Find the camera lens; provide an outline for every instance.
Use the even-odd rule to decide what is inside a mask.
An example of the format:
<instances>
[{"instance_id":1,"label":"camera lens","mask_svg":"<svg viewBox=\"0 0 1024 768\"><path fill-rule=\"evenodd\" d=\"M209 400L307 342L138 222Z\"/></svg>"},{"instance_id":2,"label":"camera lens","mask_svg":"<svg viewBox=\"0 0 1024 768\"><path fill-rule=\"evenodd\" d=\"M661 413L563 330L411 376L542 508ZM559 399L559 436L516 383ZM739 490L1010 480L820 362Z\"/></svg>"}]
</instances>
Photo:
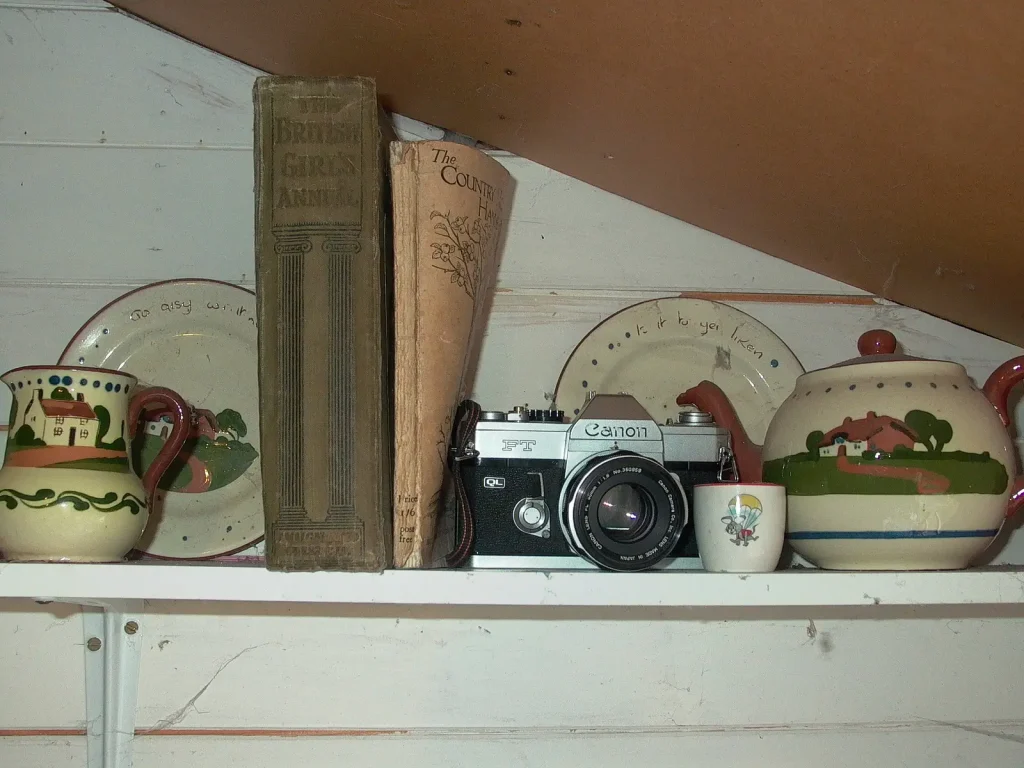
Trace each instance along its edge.
<instances>
[{"instance_id":1,"label":"camera lens","mask_svg":"<svg viewBox=\"0 0 1024 768\"><path fill-rule=\"evenodd\" d=\"M600 500L598 510L598 524L606 535L614 541L621 543L630 543L645 535L653 523L653 503L646 491L634 485L624 483L614 486L604 493Z\"/></svg>"},{"instance_id":2,"label":"camera lens","mask_svg":"<svg viewBox=\"0 0 1024 768\"><path fill-rule=\"evenodd\" d=\"M676 480L658 461L629 452L618 451L593 457L575 469L563 484L559 518L563 532L573 551L606 570L635 571L650 568L669 554L678 543L688 516L687 502Z\"/></svg>"}]
</instances>

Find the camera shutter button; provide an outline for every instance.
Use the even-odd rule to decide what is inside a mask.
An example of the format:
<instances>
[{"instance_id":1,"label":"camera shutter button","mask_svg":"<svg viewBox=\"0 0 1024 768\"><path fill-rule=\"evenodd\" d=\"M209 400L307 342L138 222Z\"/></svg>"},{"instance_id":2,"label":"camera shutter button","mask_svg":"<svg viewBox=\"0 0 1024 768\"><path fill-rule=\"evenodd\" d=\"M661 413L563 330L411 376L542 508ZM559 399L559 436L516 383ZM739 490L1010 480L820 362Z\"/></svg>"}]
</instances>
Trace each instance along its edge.
<instances>
[{"instance_id":1,"label":"camera shutter button","mask_svg":"<svg viewBox=\"0 0 1024 768\"><path fill-rule=\"evenodd\" d=\"M531 505L524 508L522 514L524 523L529 526L532 527L536 526L543 518L541 511L536 507Z\"/></svg>"}]
</instances>

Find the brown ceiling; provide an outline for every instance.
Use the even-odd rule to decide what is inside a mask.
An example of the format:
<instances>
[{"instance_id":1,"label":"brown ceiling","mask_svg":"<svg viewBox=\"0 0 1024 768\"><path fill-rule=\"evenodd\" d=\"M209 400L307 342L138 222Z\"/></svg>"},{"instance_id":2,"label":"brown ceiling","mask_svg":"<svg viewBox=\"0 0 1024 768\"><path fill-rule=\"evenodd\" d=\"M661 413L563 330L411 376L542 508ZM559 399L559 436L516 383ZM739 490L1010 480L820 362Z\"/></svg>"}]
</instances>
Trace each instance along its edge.
<instances>
[{"instance_id":1,"label":"brown ceiling","mask_svg":"<svg viewBox=\"0 0 1024 768\"><path fill-rule=\"evenodd\" d=\"M121 0L125 10L265 71L284 74L365 74L375 77L389 109L478 138L791 262L1024 346L1024 303L1017 297L1024 267L1024 3L1019 0L783 0L775 3L752 0L566 0L562 2L466 0Z\"/></svg>"}]
</instances>

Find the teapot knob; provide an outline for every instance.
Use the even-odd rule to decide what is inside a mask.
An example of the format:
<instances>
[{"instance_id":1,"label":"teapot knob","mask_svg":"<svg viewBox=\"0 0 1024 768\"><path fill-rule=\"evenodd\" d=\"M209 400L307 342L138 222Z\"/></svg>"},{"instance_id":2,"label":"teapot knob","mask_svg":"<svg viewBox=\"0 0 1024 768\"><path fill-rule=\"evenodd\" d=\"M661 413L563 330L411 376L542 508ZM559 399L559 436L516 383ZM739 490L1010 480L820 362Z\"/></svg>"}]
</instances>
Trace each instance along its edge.
<instances>
[{"instance_id":1,"label":"teapot knob","mask_svg":"<svg viewBox=\"0 0 1024 768\"><path fill-rule=\"evenodd\" d=\"M858 344L858 349L861 354L865 356L879 354L895 354L897 347L897 341L895 336L890 332L885 330L877 329L866 332L859 337Z\"/></svg>"}]
</instances>

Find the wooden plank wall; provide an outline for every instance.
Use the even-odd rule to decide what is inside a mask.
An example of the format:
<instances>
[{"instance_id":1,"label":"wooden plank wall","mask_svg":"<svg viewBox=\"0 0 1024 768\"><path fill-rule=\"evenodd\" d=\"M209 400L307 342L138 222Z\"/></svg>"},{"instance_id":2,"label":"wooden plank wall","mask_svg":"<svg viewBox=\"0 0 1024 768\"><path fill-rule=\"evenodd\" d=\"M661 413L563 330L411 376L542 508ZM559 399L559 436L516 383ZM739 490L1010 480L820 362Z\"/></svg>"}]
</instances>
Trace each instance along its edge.
<instances>
[{"instance_id":1,"label":"wooden plank wall","mask_svg":"<svg viewBox=\"0 0 1024 768\"><path fill-rule=\"evenodd\" d=\"M676 611L653 615L619 612L458 611L279 607L270 616L258 608L161 605L145 620L136 766L219 766L239 759L254 767L290 765L563 766L692 761L710 766L893 764L896 754L905 766L1020 765L1024 754L1024 683L1017 673L1024 622L1019 615L963 611L953 615L907 610L733 613ZM129 288L164 278L203 276L252 287L251 83L256 72L115 13L95 0L0 0L0 368L54 360L82 320ZM852 356L857 333L877 325L895 330L910 353L961 360L977 380L1019 349L852 289L612 196L517 157L498 154L517 179L513 218L475 389L480 402L498 407L545 401L571 348L594 323L637 300L683 293L718 297L767 323L810 369ZM0 766L85 766L81 623L75 609L0 600ZM1024 539L1016 537L992 555L995 562L1024 562ZM431 128L403 120L407 135L437 135Z\"/></svg>"}]
</instances>

